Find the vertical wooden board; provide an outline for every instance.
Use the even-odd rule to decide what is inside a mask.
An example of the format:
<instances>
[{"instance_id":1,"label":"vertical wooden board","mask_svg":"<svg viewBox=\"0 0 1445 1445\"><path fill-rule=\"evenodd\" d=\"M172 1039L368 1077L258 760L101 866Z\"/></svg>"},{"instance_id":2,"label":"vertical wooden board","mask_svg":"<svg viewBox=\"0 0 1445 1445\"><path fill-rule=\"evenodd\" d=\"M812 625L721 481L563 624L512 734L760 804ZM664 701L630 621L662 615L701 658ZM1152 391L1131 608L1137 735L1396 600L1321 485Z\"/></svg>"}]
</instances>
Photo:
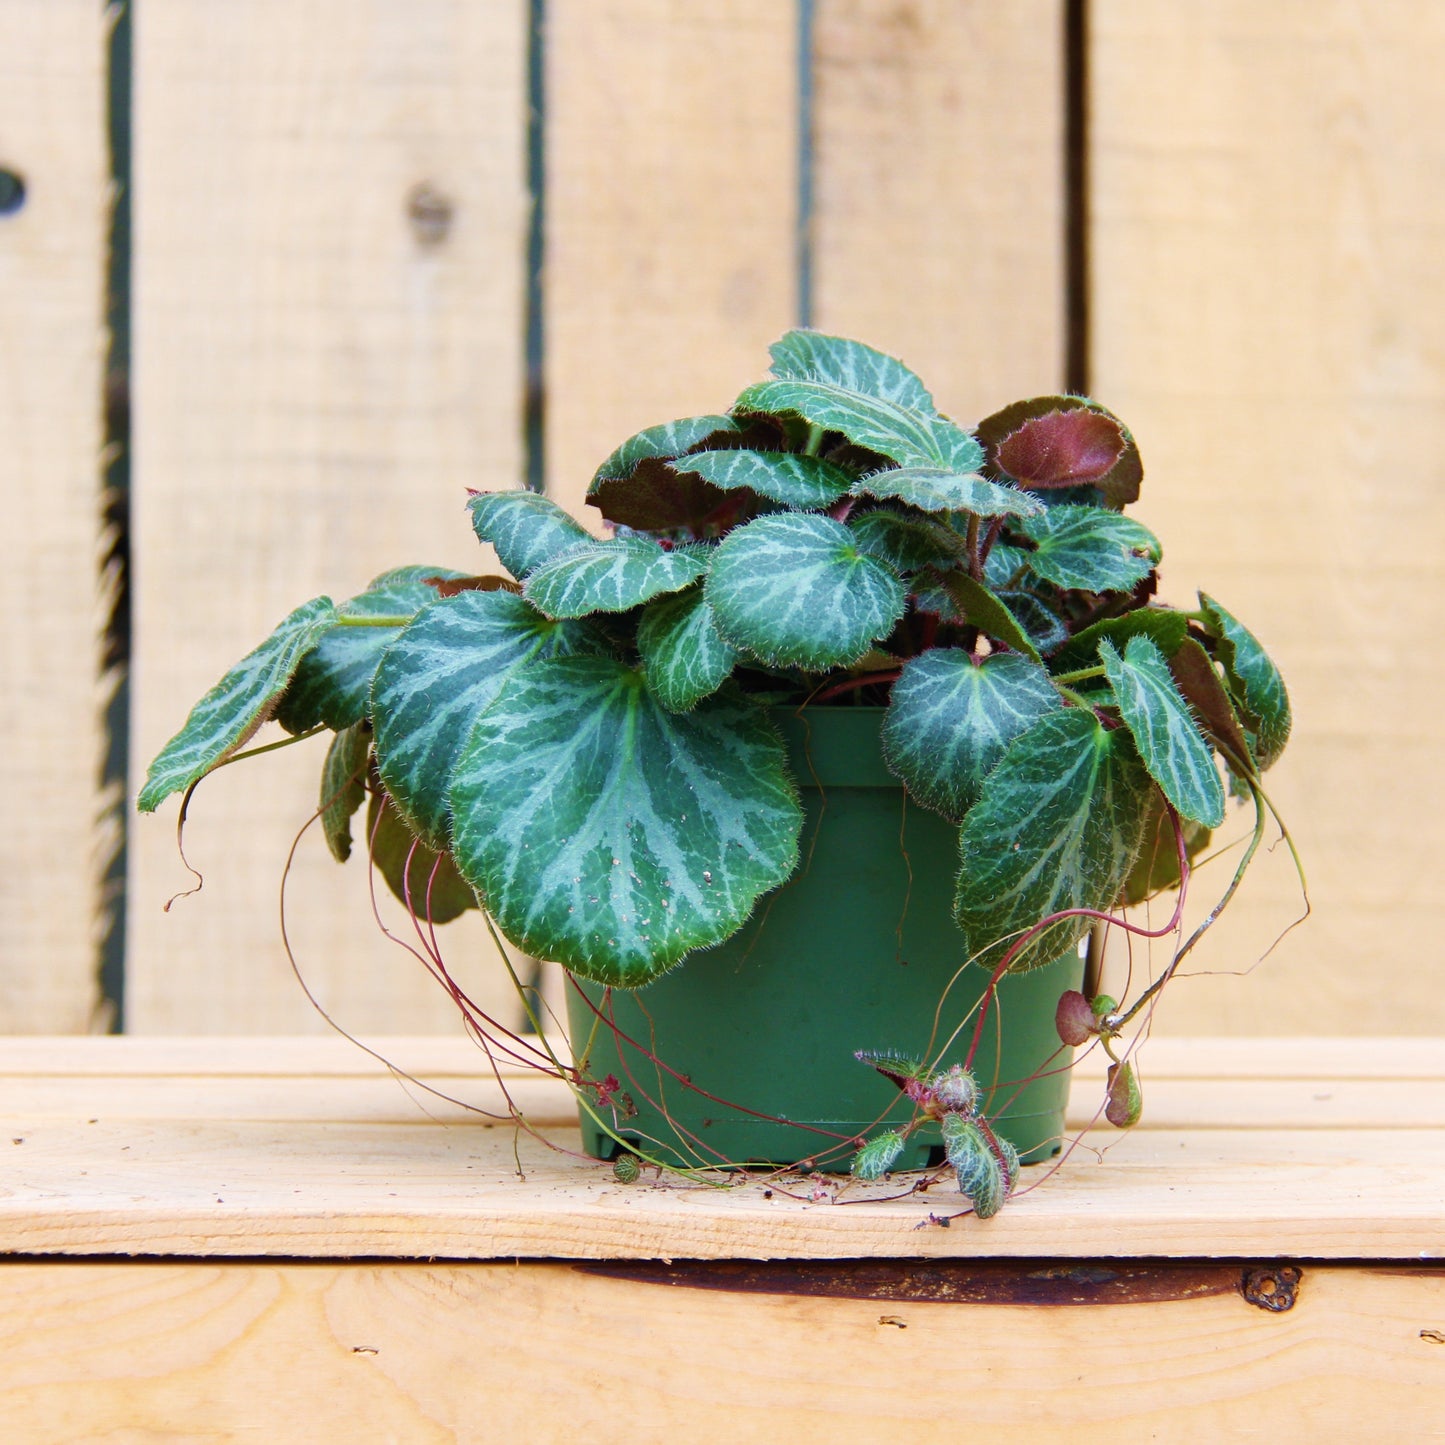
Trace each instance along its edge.
<instances>
[{"instance_id":1,"label":"vertical wooden board","mask_svg":"<svg viewBox=\"0 0 1445 1445\"><path fill-rule=\"evenodd\" d=\"M545 319L547 488L586 521L582 498L596 466L619 441L642 427L679 416L727 409L742 387L766 373L766 345L796 320L797 29L794 5L771 0L734 0L726 6L701 6L685 0L549 0L547 11L547 207Z\"/></svg>"},{"instance_id":2,"label":"vertical wooden board","mask_svg":"<svg viewBox=\"0 0 1445 1445\"><path fill-rule=\"evenodd\" d=\"M107 19L93 0L16 0L0 9L0 165L24 179L24 204L0 219L0 512L0 609L6 620L4 707L0 714L0 788L7 823L0 833L0 1032L82 1032L93 1024L98 1003L99 779L102 743L99 578L105 258L108 187L105 105Z\"/></svg>"},{"instance_id":3,"label":"vertical wooden board","mask_svg":"<svg viewBox=\"0 0 1445 1445\"><path fill-rule=\"evenodd\" d=\"M385 568L409 561L475 567L479 556L464 513L465 486L520 483L525 198L525 1L424 0L406 4L256 0L224 7L155 0L136 11L135 538L136 618L134 769L136 781L197 696L297 603L320 592L344 599ZM190 882L173 849L174 805L134 827L128 1021L135 1031L258 1032L323 1028L291 978L277 933L276 890L291 836L313 808L324 746L321 741L220 773L196 794L188 843L207 887L163 916L165 898ZM347 1027L422 1030L455 1027L455 1009L412 958L380 937L370 918L364 868L334 865L314 828L301 845L292 884L293 940L308 980ZM444 931L449 954L485 1003L507 990L475 916ZM428 230L413 215L419 187L445 222Z\"/></svg>"},{"instance_id":4,"label":"vertical wooden board","mask_svg":"<svg viewBox=\"0 0 1445 1445\"><path fill-rule=\"evenodd\" d=\"M1445 9L1429 0L1399 0L1371 7L1300 0L1261 6L1240 0L1185 7L1166 0L1096 0L1092 7L1093 390L1134 426L1148 470L1140 513L1165 543L1164 595L1187 606L1201 584L1254 628L1279 659L1296 707L1295 738L1267 782L1300 841L1313 889L1315 916L1246 979L1201 980L1178 988L1159 1013L1169 1029L1211 1032L1439 1032L1445 1017L1437 970L1445 765L1436 722L1445 709L1445 672L1436 619L1445 607L1445 271L1438 262L1445 249ZM1248 969L1298 910L1298 891L1280 848L1197 959L1200 969Z\"/></svg>"},{"instance_id":5,"label":"vertical wooden board","mask_svg":"<svg viewBox=\"0 0 1445 1445\"><path fill-rule=\"evenodd\" d=\"M814 211L813 219L815 320L819 328L858 337L900 356L922 373L943 409L968 424L1016 398L1056 390L1064 380L1064 103L1061 0L1028 0L1003 6L980 0L815 0Z\"/></svg>"}]
</instances>

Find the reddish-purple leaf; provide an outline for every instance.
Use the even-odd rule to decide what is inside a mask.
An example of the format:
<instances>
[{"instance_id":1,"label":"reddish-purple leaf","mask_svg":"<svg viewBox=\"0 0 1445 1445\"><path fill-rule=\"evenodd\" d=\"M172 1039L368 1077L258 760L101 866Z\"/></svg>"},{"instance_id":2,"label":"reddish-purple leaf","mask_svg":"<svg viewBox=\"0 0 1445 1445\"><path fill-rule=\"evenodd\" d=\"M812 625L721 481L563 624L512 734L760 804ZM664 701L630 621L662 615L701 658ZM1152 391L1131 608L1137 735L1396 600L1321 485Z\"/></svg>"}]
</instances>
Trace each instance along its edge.
<instances>
[{"instance_id":1,"label":"reddish-purple leaf","mask_svg":"<svg viewBox=\"0 0 1445 1445\"><path fill-rule=\"evenodd\" d=\"M1013 403L981 421L976 428L976 437L985 446L989 467L994 472L1007 471L999 456L1001 447L1028 423L1056 413L1075 413L1104 418L1115 426L1123 440L1123 447L1112 466L1103 473L1086 480L1100 491L1111 506L1120 507L1138 500L1143 476L1142 462L1136 445L1127 431L1107 409L1083 397L1052 395L1032 398Z\"/></svg>"},{"instance_id":2,"label":"reddish-purple leaf","mask_svg":"<svg viewBox=\"0 0 1445 1445\"><path fill-rule=\"evenodd\" d=\"M1060 995L1056 1012L1056 1028L1062 1042L1071 1047L1082 1046L1098 1030L1094 1012L1084 995L1076 990L1069 990Z\"/></svg>"},{"instance_id":3,"label":"reddish-purple leaf","mask_svg":"<svg viewBox=\"0 0 1445 1445\"><path fill-rule=\"evenodd\" d=\"M1108 1122L1119 1128L1129 1128L1137 1123L1142 1113L1142 1096L1132 1063L1125 1061L1110 1066L1107 1075L1107 1099L1105 1115Z\"/></svg>"},{"instance_id":4,"label":"reddish-purple leaf","mask_svg":"<svg viewBox=\"0 0 1445 1445\"><path fill-rule=\"evenodd\" d=\"M1118 421L1104 413L1078 408L1054 411L1027 421L999 444L996 461L1000 467L1026 487L1044 489L1096 483L1111 471L1123 454L1128 440Z\"/></svg>"}]
</instances>

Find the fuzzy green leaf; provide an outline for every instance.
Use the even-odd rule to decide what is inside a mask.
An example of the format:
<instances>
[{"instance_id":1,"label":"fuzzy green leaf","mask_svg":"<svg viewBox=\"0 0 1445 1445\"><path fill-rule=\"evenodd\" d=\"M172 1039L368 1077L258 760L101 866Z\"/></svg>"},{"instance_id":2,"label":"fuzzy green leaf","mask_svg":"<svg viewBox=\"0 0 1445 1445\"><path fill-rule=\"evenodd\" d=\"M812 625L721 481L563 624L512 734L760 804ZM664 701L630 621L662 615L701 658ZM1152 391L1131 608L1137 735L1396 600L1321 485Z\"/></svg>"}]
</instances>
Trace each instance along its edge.
<instances>
[{"instance_id":1,"label":"fuzzy green leaf","mask_svg":"<svg viewBox=\"0 0 1445 1445\"><path fill-rule=\"evenodd\" d=\"M942 522L918 512L902 513L883 506L852 516L846 524L860 550L886 563L901 574L911 573L924 566L936 564L950 565L965 554L965 541Z\"/></svg>"},{"instance_id":2,"label":"fuzzy green leaf","mask_svg":"<svg viewBox=\"0 0 1445 1445\"><path fill-rule=\"evenodd\" d=\"M448 791L452 769L477 715L496 697L514 668L529 659L595 649L597 644L587 624L553 622L510 592L467 592L433 603L416 618L384 653L373 683L372 710L380 777L409 826L432 848L445 848L449 834Z\"/></svg>"},{"instance_id":3,"label":"fuzzy green leaf","mask_svg":"<svg viewBox=\"0 0 1445 1445\"><path fill-rule=\"evenodd\" d=\"M1031 569L1042 578L1064 588L1098 592L1131 590L1154 568L1161 556L1160 544L1149 530L1131 519L1102 508L1060 504L1022 522L1019 527L1038 547L1029 560Z\"/></svg>"},{"instance_id":4,"label":"fuzzy green leaf","mask_svg":"<svg viewBox=\"0 0 1445 1445\"><path fill-rule=\"evenodd\" d=\"M1212 828L1222 825L1226 798L1211 749L1202 737L1158 647L1143 635L1130 638L1122 658L1109 641L1102 642L1098 651L1124 721L1133 736L1143 763L1171 803L1182 816Z\"/></svg>"},{"instance_id":5,"label":"fuzzy green leaf","mask_svg":"<svg viewBox=\"0 0 1445 1445\"><path fill-rule=\"evenodd\" d=\"M989 1146L981 1124L957 1114L948 1114L940 1121L947 1160L955 1170L960 1191L973 1204L976 1215L981 1219L991 1218L1000 1210L1006 1196L1006 1184L1002 1166Z\"/></svg>"},{"instance_id":6,"label":"fuzzy green leaf","mask_svg":"<svg viewBox=\"0 0 1445 1445\"><path fill-rule=\"evenodd\" d=\"M303 657L336 621L337 609L329 597L319 597L294 610L265 641L234 666L195 704L180 731L170 740L152 762L136 803L141 812L152 812L169 794L187 789L243 745L268 718Z\"/></svg>"},{"instance_id":7,"label":"fuzzy green leaf","mask_svg":"<svg viewBox=\"0 0 1445 1445\"><path fill-rule=\"evenodd\" d=\"M604 481L630 478L640 462L653 458L669 459L678 457L718 434L735 434L743 430L731 417L724 415L704 415L664 423L647 428L625 441L598 466L589 490L590 497Z\"/></svg>"},{"instance_id":8,"label":"fuzzy green leaf","mask_svg":"<svg viewBox=\"0 0 1445 1445\"><path fill-rule=\"evenodd\" d=\"M1096 663L1099 644L1107 640L1116 647L1125 647L1132 637L1140 635L1150 637L1167 660L1173 657L1187 637L1188 619L1184 613L1164 607L1146 607L1136 609L1118 617L1104 619L1081 630L1059 649L1052 662L1061 671L1092 666Z\"/></svg>"},{"instance_id":9,"label":"fuzzy green leaf","mask_svg":"<svg viewBox=\"0 0 1445 1445\"><path fill-rule=\"evenodd\" d=\"M725 490L747 488L759 495L789 508L812 510L825 508L846 494L854 478L851 473L821 458L792 453L739 450L702 451L677 459L670 464L673 471L684 474L694 474Z\"/></svg>"},{"instance_id":10,"label":"fuzzy green leaf","mask_svg":"<svg viewBox=\"0 0 1445 1445\"><path fill-rule=\"evenodd\" d=\"M994 654L976 665L962 649L933 649L910 660L893 686L882 734L885 761L919 803L958 822L977 798L985 777L1002 757L1009 744L1047 713L1063 705L1044 668L1017 654Z\"/></svg>"},{"instance_id":11,"label":"fuzzy green leaf","mask_svg":"<svg viewBox=\"0 0 1445 1445\"><path fill-rule=\"evenodd\" d=\"M448 852L435 853L410 832L389 798L374 791L368 806L367 837L371 858L393 895L421 921L442 925L479 906L473 890L460 876Z\"/></svg>"},{"instance_id":12,"label":"fuzzy green leaf","mask_svg":"<svg viewBox=\"0 0 1445 1445\"><path fill-rule=\"evenodd\" d=\"M400 627L336 625L302 659L275 712L276 720L288 731L296 735L323 724L337 731L365 718L374 673L382 652L399 633ZM448 569L411 565L393 570L375 579L365 591L340 606L340 617L411 617L440 595L425 579L458 580L465 574Z\"/></svg>"},{"instance_id":13,"label":"fuzzy green leaf","mask_svg":"<svg viewBox=\"0 0 1445 1445\"><path fill-rule=\"evenodd\" d=\"M701 588L693 588L676 595L660 598L648 605L638 625L637 644L645 668L648 686L664 707L673 712L686 712L722 687L738 657L719 632L711 608Z\"/></svg>"},{"instance_id":14,"label":"fuzzy green leaf","mask_svg":"<svg viewBox=\"0 0 1445 1445\"><path fill-rule=\"evenodd\" d=\"M955 904L956 917L965 934L967 953L991 971L1013 945L1018 934L1056 911L1077 908L1107 910L1114 905L1138 851L1151 785L1126 729L1106 730L1089 711L1070 708L1046 716L1013 742L983 784L979 800L968 813L960 835L960 869ZM1074 947L1092 925L1088 918L1070 917L1041 930L1015 957L1010 968L1019 972L1048 963Z\"/></svg>"},{"instance_id":15,"label":"fuzzy green leaf","mask_svg":"<svg viewBox=\"0 0 1445 1445\"><path fill-rule=\"evenodd\" d=\"M770 347L772 375L779 379L828 382L853 392L891 402L916 411L935 415L934 401L921 379L900 361L863 343L804 329L791 330Z\"/></svg>"},{"instance_id":16,"label":"fuzzy green leaf","mask_svg":"<svg viewBox=\"0 0 1445 1445\"><path fill-rule=\"evenodd\" d=\"M1219 656L1235 697L1239 701L1256 738L1255 755L1262 770L1271 766L1282 752L1288 740L1292 725L1291 706L1282 676L1258 640L1232 615L1206 594L1199 593L1212 635L1219 639Z\"/></svg>"},{"instance_id":17,"label":"fuzzy green leaf","mask_svg":"<svg viewBox=\"0 0 1445 1445\"><path fill-rule=\"evenodd\" d=\"M960 612L984 634L1037 662L1041 661L1039 652L1030 635L1010 609L992 590L963 571L935 572L940 586L947 592Z\"/></svg>"},{"instance_id":18,"label":"fuzzy green leaf","mask_svg":"<svg viewBox=\"0 0 1445 1445\"><path fill-rule=\"evenodd\" d=\"M719 942L744 923L760 893L782 884L796 865L801 814L782 746L763 709L731 691L705 700L691 714L670 714L650 695L641 672L607 657L537 661L520 670L476 725L454 774L451 794L457 860L509 940L532 955L555 960L596 982L636 988L668 969L690 950Z\"/></svg>"},{"instance_id":19,"label":"fuzzy green leaf","mask_svg":"<svg viewBox=\"0 0 1445 1445\"><path fill-rule=\"evenodd\" d=\"M1045 511L1042 503L1018 489L989 481L975 473L964 473L937 467L904 466L872 473L853 482L852 490L855 495L867 495L882 499L897 499L926 512L962 512L982 516L1033 516Z\"/></svg>"},{"instance_id":20,"label":"fuzzy green leaf","mask_svg":"<svg viewBox=\"0 0 1445 1445\"><path fill-rule=\"evenodd\" d=\"M887 637L903 611L907 594L897 573L884 563L863 553L844 524L817 514L783 513L762 517L729 534L718 549L705 590L723 636L736 647L772 666L799 666L812 671L850 664L861 658L875 641Z\"/></svg>"},{"instance_id":21,"label":"fuzzy green leaf","mask_svg":"<svg viewBox=\"0 0 1445 1445\"><path fill-rule=\"evenodd\" d=\"M630 535L581 543L530 573L524 587L524 598L551 618L579 618L595 612L624 612L655 597L683 589L707 572L707 560L689 550L668 550L648 537Z\"/></svg>"},{"instance_id":22,"label":"fuzzy green leaf","mask_svg":"<svg viewBox=\"0 0 1445 1445\"><path fill-rule=\"evenodd\" d=\"M971 435L946 419L852 390L829 381L772 380L756 384L742 392L737 403L739 410L800 415L811 424L842 433L851 441L906 466L943 469L959 473L975 473L983 463L983 450Z\"/></svg>"},{"instance_id":23,"label":"fuzzy green leaf","mask_svg":"<svg viewBox=\"0 0 1445 1445\"><path fill-rule=\"evenodd\" d=\"M525 579L530 572L564 551L590 538L590 534L552 500L530 491L515 490L502 492L481 492L471 497L468 504L474 530L479 540L493 545L503 566L518 580Z\"/></svg>"},{"instance_id":24,"label":"fuzzy green leaf","mask_svg":"<svg viewBox=\"0 0 1445 1445\"><path fill-rule=\"evenodd\" d=\"M1161 794L1154 790L1144 824L1142 846L1122 890L1119 902L1124 907L1136 905L1164 891L1178 886L1181 877L1178 854L1178 842ZM1190 820L1181 819L1187 857L1192 861L1207 847L1212 837L1211 830Z\"/></svg>"},{"instance_id":25,"label":"fuzzy green leaf","mask_svg":"<svg viewBox=\"0 0 1445 1445\"><path fill-rule=\"evenodd\" d=\"M997 594L999 601L1006 605L1010 613L1024 629L1038 652L1045 655L1051 654L1069 639L1067 627L1062 618L1041 598L1033 592L1006 589Z\"/></svg>"},{"instance_id":26,"label":"fuzzy green leaf","mask_svg":"<svg viewBox=\"0 0 1445 1445\"><path fill-rule=\"evenodd\" d=\"M365 798L365 782L371 742L370 730L361 722L337 732L332 738L323 767L319 804L322 829L329 851L338 862L346 862L352 849L350 820Z\"/></svg>"},{"instance_id":27,"label":"fuzzy green leaf","mask_svg":"<svg viewBox=\"0 0 1445 1445\"><path fill-rule=\"evenodd\" d=\"M876 1181L889 1173L904 1149L904 1138L897 1130L890 1130L866 1142L855 1154L850 1171L856 1177L865 1181Z\"/></svg>"}]
</instances>

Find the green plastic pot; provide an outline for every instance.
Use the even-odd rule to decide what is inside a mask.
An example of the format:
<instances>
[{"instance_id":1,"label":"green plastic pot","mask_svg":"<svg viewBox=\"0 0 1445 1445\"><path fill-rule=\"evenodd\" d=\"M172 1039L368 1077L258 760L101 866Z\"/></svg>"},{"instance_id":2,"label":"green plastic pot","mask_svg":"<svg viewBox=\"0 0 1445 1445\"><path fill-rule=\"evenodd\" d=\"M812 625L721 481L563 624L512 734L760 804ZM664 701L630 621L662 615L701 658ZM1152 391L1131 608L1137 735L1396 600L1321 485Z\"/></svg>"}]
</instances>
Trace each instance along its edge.
<instances>
[{"instance_id":1,"label":"green plastic pot","mask_svg":"<svg viewBox=\"0 0 1445 1445\"><path fill-rule=\"evenodd\" d=\"M568 1028L588 1079L614 1078L637 1112L618 1107L615 1130L644 1153L680 1164L791 1165L812 1161L819 1169L847 1170L853 1149L845 1142L887 1120L902 1123L913 1110L894 1085L854 1056L859 1049L931 1057L973 1008L987 986L987 972L965 964L963 939L952 917L957 848L957 827L910 801L881 758L882 708L836 707L776 711L803 802L802 864L790 882L764 899L742 931L635 993L568 979ZM1029 1163L1058 1151L1069 1084L1069 1052L1061 1050L1053 1019L1059 994L1082 983L1083 962L1073 953L1045 967L1003 978L974 1063L989 1117ZM937 1129L923 1128L913 1135L896 1169L926 1168L942 1159ZM622 1147L583 1110L583 1145L594 1158L612 1158ZM944 1057L962 1063L972 1036L971 1019ZM933 1049L935 1011L946 993Z\"/></svg>"}]
</instances>

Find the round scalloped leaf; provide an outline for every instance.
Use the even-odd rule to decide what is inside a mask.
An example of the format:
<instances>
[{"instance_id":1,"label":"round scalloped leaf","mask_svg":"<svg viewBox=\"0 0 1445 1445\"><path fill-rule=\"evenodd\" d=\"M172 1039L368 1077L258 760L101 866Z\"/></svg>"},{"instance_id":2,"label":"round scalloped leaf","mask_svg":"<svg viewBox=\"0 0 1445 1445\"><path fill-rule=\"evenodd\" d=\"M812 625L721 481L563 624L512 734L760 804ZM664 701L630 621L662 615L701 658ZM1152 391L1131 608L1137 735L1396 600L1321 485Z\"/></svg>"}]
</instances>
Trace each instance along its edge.
<instances>
[{"instance_id":1,"label":"round scalloped leaf","mask_svg":"<svg viewBox=\"0 0 1445 1445\"><path fill-rule=\"evenodd\" d=\"M936 564L948 566L960 559L966 552L965 540L944 523L920 513L902 513L886 507L879 507L853 515L846 524L860 549L868 555L878 558L902 574L911 573L925 566Z\"/></svg>"},{"instance_id":2,"label":"round scalloped leaf","mask_svg":"<svg viewBox=\"0 0 1445 1445\"><path fill-rule=\"evenodd\" d=\"M479 906L473 890L461 877L447 851L435 852L414 837L385 793L372 792L368 807L367 836L369 855L394 896L421 921L441 925Z\"/></svg>"},{"instance_id":3,"label":"round scalloped leaf","mask_svg":"<svg viewBox=\"0 0 1445 1445\"><path fill-rule=\"evenodd\" d=\"M586 624L552 622L514 593L466 592L430 605L388 646L376 671L371 702L379 775L409 826L432 848L444 848L449 836L448 791L452 769L477 715L495 698L516 666L529 659L592 650L598 645Z\"/></svg>"},{"instance_id":4,"label":"round scalloped leaf","mask_svg":"<svg viewBox=\"0 0 1445 1445\"><path fill-rule=\"evenodd\" d=\"M725 415L705 415L680 419L647 428L631 437L606 458L596 471L588 495L592 496L604 481L629 479L641 461L651 458L671 459L679 456L721 434L736 434L742 429L734 419Z\"/></svg>"},{"instance_id":5,"label":"round scalloped leaf","mask_svg":"<svg viewBox=\"0 0 1445 1445\"><path fill-rule=\"evenodd\" d=\"M851 473L821 458L792 453L739 450L720 450L695 453L671 462L673 472L696 475L724 490L745 488L789 508L811 510L824 509L846 494L854 479Z\"/></svg>"},{"instance_id":6,"label":"round scalloped leaf","mask_svg":"<svg viewBox=\"0 0 1445 1445\"><path fill-rule=\"evenodd\" d=\"M1200 592L1200 598L1210 632L1219 642L1218 652L1233 693L1241 705L1255 736L1255 755L1261 769L1269 768L1282 752L1288 740L1292 725L1292 713L1286 686L1280 673L1258 640L1232 615L1206 594Z\"/></svg>"},{"instance_id":7,"label":"round scalloped leaf","mask_svg":"<svg viewBox=\"0 0 1445 1445\"><path fill-rule=\"evenodd\" d=\"M288 731L296 735L322 724L337 731L350 726L366 717L372 680L382 652L399 633L403 624L393 627L336 625L303 657L277 707L274 718ZM466 575L449 569L411 565L390 571L373 580L367 590L340 605L340 617L411 617L438 598L438 592L428 579L459 580Z\"/></svg>"},{"instance_id":8,"label":"round scalloped leaf","mask_svg":"<svg viewBox=\"0 0 1445 1445\"><path fill-rule=\"evenodd\" d=\"M798 666L811 671L847 665L859 660L874 642L887 636L903 612L907 592L894 569L862 551L844 524L818 514L782 513L760 518L729 534L717 550L705 590L724 638L771 666Z\"/></svg>"},{"instance_id":9,"label":"round scalloped leaf","mask_svg":"<svg viewBox=\"0 0 1445 1445\"><path fill-rule=\"evenodd\" d=\"M1062 703L1044 668L1017 654L994 654L977 665L963 649L933 649L907 662L894 685L882 732L884 760L918 802L953 821L960 821L977 798L985 778L1013 740Z\"/></svg>"},{"instance_id":10,"label":"round scalloped leaf","mask_svg":"<svg viewBox=\"0 0 1445 1445\"><path fill-rule=\"evenodd\" d=\"M796 866L801 813L779 738L761 708L733 692L707 699L689 714L670 714L649 693L641 671L607 657L537 661L520 672L477 722L453 777L454 856L506 936L519 948L601 983L639 988L694 949L717 943L742 926L760 894L783 883Z\"/></svg>"},{"instance_id":11,"label":"round scalloped leaf","mask_svg":"<svg viewBox=\"0 0 1445 1445\"><path fill-rule=\"evenodd\" d=\"M321 825L328 849L338 862L346 862L352 850L350 819L363 802L371 741L370 731L360 722L338 732L333 736L323 765L319 803Z\"/></svg>"},{"instance_id":12,"label":"round scalloped leaf","mask_svg":"<svg viewBox=\"0 0 1445 1445\"><path fill-rule=\"evenodd\" d=\"M530 572L564 551L592 536L556 503L537 493L524 490L499 492L480 492L473 495L468 504L474 530L479 540L494 547L503 566L518 580L525 579Z\"/></svg>"},{"instance_id":13,"label":"round scalloped leaf","mask_svg":"<svg viewBox=\"0 0 1445 1445\"><path fill-rule=\"evenodd\" d=\"M955 915L965 935L967 955L992 971L1023 932L1055 912L1078 907L1103 911L1113 907L1138 851L1152 785L1126 729L1105 729L1090 711L1070 708L1047 715L1014 741L986 780L962 827ZM1070 917L1047 926L1019 951L1009 968L1021 971L1044 965L1073 948L1092 925L1087 917Z\"/></svg>"},{"instance_id":14,"label":"round scalloped leaf","mask_svg":"<svg viewBox=\"0 0 1445 1445\"><path fill-rule=\"evenodd\" d=\"M1159 648L1148 638L1141 635L1129 639L1122 657L1108 641L1100 642L1099 654L1124 722L1133 736L1142 761L1166 797L1180 815L1214 829L1223 824L1226 797L1212 751L1201 735Z\"/></svg>"},{"instance_id":15,"label":"round scalloped leaf","mask_svg":"<svg viewBox=\"0 0 1445 1445\"><path fill-rule=\"evenodd\" d=\"M1029 559L1032 572L1064 589L1080 589L1095 592L1130 591L1151 572L1161 558L1161 546L1151 531L1134 520L1105 509L1081 505L1059 505L1020 522L1020 530L1038 545Z\"/></svg>"},{"instance_id":16,"label":"round scalloped leaf","mask_svg":"<svg viewBox=\"0 0 1445 1445\"><path fill-rule=\"evenodd\" d=\"M975 473L983 463L983 450L974 438L951 421L874 396L862 394L829 381L772 380L753 385L738 397L739 410L800 415L811 424L842 433L851 441L906 466L943 469L960 473Z\"/></svg>"},{"instance_id":17,"label":"round scalloped leaf","mask_svg":"<svg viewBox=\"0 0 1445 1445\"><path fill-rule=\"evenodd\" d=\"M961 511L981 516L1030 516L1043 512L1044 504L1015 488L992 482L975 473L960 473L949 469L911 466L875 472L856 481L851 488L854 494L899 500L928 513Z\"/></svg>"},{"instance_id":18,"label":"round scalloped leaf","mask_svg":"<svg viewBox=\"0 0 1445 1445\"><path fill-rule=\"evenodd\" d=\"M152 812L169 794L187 789L243 745L268 718L300 662L338 618L337 608L329 597L319 597L293 610L266 640L228 671L192 708L181 730L173 736L152 762L136 803L141 812Z\"/></svg>"},{"instance_id":19,"label":"round scalloped leaf","mask_svg":"<svg viewBox=\"0 0 1445 1445\"><path fill-rule=\"evenodd\" d=\"M900 361L863 343L806 329L793 329L769 347L772 376L781 379L829 382L857 393L896 403L909 409L935 414L935 402L919 376Z\"/></svg>"},{"instance_id":20,"label":"round scalloped leaf","mask_svg":"<svg viewBox=\"0 0 1445 1445\"><path fill-rule=\"evenodd\" d=\"M713 611L700 587L659 599L648 605L638 625L637 642L650 690L669 711L686 712L719 689L732 671L738 655L719 633Z\"/></svg>"},{"instance_id":21,"label":"round scalloped leaf","mask_svg":"<svg viewBox=\"0 0 1445 1445\"><path fill-rule=\"evenodd\" d=\"M666 549L648 537L632 535L583 542L533 572L524 584L524 597L551 618L579 618L595 612L624 612L655 597L680 590L707 573L707 560L690 550Z\"/></svg>"}]
</instances>

